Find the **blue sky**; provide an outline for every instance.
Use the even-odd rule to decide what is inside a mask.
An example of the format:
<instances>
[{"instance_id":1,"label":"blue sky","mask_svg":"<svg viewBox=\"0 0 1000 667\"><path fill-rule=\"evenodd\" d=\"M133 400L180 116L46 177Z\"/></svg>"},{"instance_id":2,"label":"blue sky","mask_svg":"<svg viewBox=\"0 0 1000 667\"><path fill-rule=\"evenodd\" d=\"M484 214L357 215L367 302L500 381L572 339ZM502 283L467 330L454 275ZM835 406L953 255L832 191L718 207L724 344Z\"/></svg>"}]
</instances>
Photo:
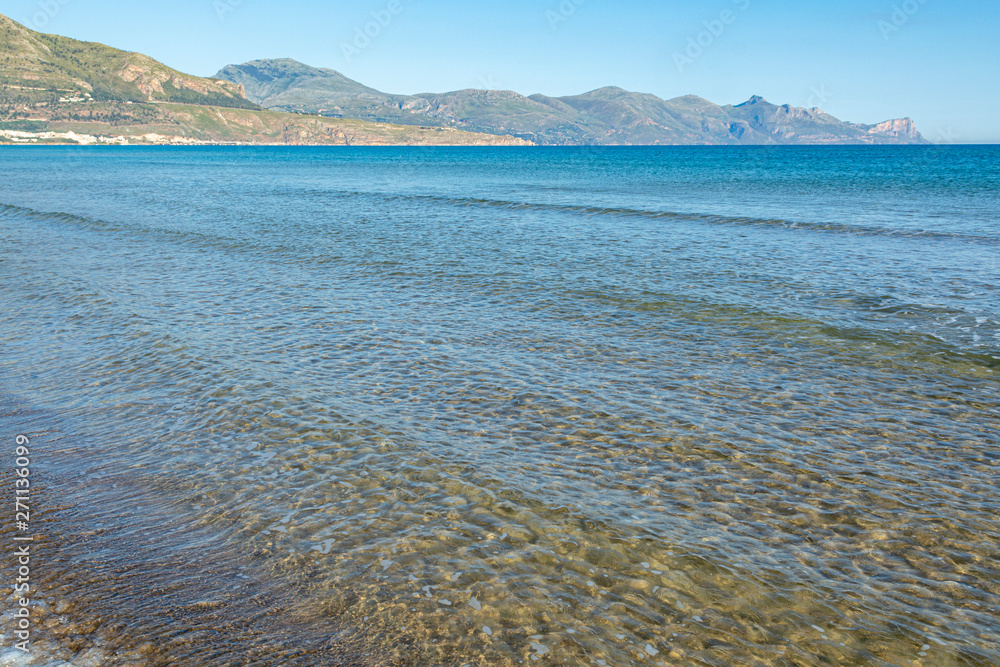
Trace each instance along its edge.
<instances>
[{"instance_id":1,"label":"blue sky","mask_svg":"<svg viewBox=\"0 0 1000 667\"><path fill-rule=\"evenodd\" d=\"M482 1L420 0L283 0L174 0L168 3L107 0L4 0L0 12L39 30L143 52L177 69L197 75L211 75L225 65L260 58L291 57L311 65L333 68L370 86L392 93L440 92L465 88L504 88L526 94L572 95L610 84L668 98L693 93L721 104L741 102L757 93L776 103L819 107L843 119L869 123L911 115L923 133L931 141L1000 142L1000 3L995 0L712 0L699 2L604 0L505 0Z\"/></svg>"}]
</instances>

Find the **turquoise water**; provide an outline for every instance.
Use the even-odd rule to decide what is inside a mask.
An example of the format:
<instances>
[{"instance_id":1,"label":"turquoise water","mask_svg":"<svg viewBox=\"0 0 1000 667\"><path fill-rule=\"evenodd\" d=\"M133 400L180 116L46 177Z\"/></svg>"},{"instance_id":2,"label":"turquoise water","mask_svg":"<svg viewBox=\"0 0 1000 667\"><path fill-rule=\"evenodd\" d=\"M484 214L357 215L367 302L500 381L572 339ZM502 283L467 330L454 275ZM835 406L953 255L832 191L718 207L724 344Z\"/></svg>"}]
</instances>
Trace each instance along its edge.
<instances>
[{"instance_id":1,"label":"turquoise water","mask_svg":"<svg viewBox=\"0 0 1000 667\"><path fill-rule=\"evenodd\" d=\"M102 650L101 664L341 664L460 665L547 664L1000 665L1000 402L1000 150L988 147L559 149L32 148L0 149L0 387L3 434L32 434L46 553L36 566L47 619L38 660Z\"/></svg>"}]
</instances>

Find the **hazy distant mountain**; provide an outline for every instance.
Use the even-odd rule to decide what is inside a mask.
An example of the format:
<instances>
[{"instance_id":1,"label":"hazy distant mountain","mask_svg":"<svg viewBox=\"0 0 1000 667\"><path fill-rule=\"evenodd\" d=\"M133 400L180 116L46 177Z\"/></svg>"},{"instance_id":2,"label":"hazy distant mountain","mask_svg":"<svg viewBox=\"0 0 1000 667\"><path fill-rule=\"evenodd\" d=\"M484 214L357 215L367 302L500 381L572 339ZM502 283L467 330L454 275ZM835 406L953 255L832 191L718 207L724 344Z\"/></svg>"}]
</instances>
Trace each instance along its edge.
<instances>
[{"instance_id":1,"label":"hazy distant mountain","mask_svg":"<svg viewBox=\"0 0 1000 667\"><path fill-rule=\"evenodd\" d=\"M851 144L926 143L909 118L868 125L843 122L820 110L773 105L757 95L741 105L719 106L694 95L665 100L654 96L610 87L575 96L555 98L542 95L527 97L509 91L465 90L439 94L393 95L367 87L333 70L313 68L289 59L256 61L224 68L215 76L244 86L248 98L269 109L407 124L449 126L483 133L512 135L543 144L565 145L582 144L626 145L689 144Z\"/></svg>"},{"instance_id":2,"label":"hazy distant mountain","mask_svg":"<svg viewBox=\"0 0 1000 667\"><path fill-rule=\"evenodd\" d=\"M220 71L217 78L241 84L246 90L247 97L270 109L292 112L405 124L442 126L450 123L436 121L420 113L429 107L426 101L415 97L390 95L365 86L333 70L314 68L290 59L252 61L241 65L229 66Z\"/></svg>"}]
</instances>

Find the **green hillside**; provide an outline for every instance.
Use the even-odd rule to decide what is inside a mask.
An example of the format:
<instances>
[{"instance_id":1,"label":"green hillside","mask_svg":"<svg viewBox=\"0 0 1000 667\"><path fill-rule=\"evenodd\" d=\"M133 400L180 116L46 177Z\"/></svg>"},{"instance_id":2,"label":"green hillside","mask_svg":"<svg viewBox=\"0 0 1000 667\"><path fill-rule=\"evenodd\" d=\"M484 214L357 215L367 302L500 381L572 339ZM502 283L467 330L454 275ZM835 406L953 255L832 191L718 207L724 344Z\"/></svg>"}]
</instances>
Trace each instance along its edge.
<instances>
[{"instance_id":1,"label":"green hillside","mask_svg":"<svg viewBox=\"0 0 1000 667\"><path fill-rule=\"evenodd\" d=\"M425 118L423 123L391 124L266 110L245 98L243 85L225 80L195 77L178 72L142 54L128 52L98 44L35 32L0 14L0 143L36 144L55 143L111 144L118 143L174 144L215 143L305 145L526 145L525 141L506 136L465 132ZM346 84L354 97L371 90ZM279 80L275 88L291 87L293 76ZM383 120L393 120L390 112Z\"/></svg>"},{"instance_id":2,"label":"green hillside","mask_svg":"<svg viewBox=\"0 0 1000 667\"><path fill-rule=\"evenodd\" d=\"M226 81L196 77L178 72L142 54L127 52L103 45L35 32L0 14L0 108L44 104L57 104L61 101L77 99L104 102L147 102L160 101L254 109L260 108L245 98L242 86Z\"/></svg>"}]
</instances>

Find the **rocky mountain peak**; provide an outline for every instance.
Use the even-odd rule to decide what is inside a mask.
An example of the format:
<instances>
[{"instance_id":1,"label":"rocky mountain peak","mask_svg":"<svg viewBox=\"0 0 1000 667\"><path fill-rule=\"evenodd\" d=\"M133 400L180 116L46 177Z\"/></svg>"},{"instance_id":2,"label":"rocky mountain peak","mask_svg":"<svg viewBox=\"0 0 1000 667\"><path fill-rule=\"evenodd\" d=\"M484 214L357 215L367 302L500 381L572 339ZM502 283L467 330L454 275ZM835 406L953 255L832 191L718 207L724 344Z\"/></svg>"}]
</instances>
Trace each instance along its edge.
<instances>
[{"instance_id":1,"label":"rocky mountain peak","mask_svg":"<svg viewBox=\"0 0 1000 667\"><path fill-rule=\"evenodd\" d=\"M739 107L752 106L761 103L767 103L766 99L759 95L754 95L745 102L736 106L738 109Z\"/></svg>"}]
</instances>

